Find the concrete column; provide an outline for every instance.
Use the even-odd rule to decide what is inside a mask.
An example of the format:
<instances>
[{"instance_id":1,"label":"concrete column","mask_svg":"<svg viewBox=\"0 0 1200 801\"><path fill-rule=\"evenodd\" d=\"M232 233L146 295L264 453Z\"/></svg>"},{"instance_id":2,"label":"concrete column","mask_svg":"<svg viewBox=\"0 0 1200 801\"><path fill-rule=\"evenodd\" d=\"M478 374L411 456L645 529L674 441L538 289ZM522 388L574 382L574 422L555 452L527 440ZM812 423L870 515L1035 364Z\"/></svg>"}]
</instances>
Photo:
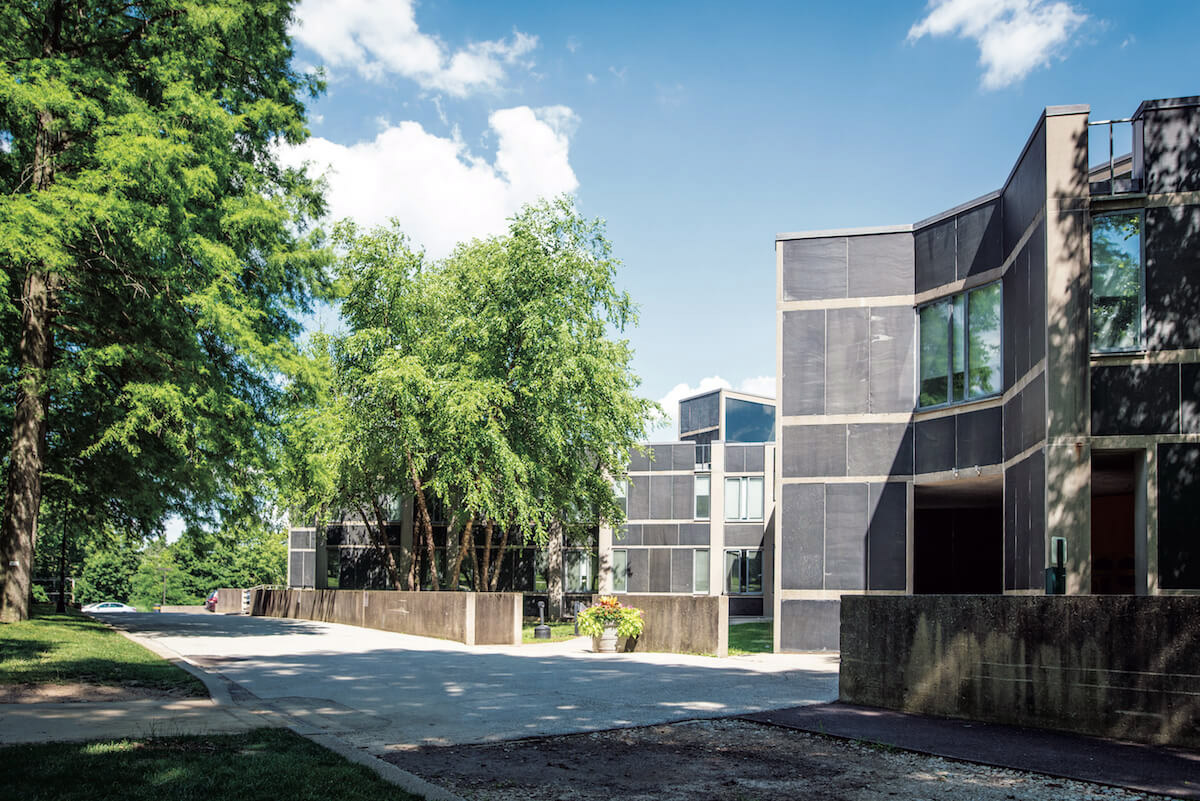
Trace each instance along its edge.
<instances>
[{"instance_id":1,"label":"concrete column","mask_svg":"<svg viewBox=\"0 0 1200 801\"><path fill-rule=\"evenodd\" d=\"M564 552L564 537L561 523L556 520L550 524L550 535L547 546L548 564L548 592L549 598L547 614L550 618L558 618L562 615L564 600L564 581L565 577Z\"/></svg>"},{"instance_id":2,"label":"concrete column","mask_svg":"<svg viewBox=\"0 0 1200 801\"><path fill-rule=\"evenodd\" d=\"M1087 169L1088 142L1087 107L1047 108L1046 125L1046 186L1045 227L1047 327L1046 390L1047 437L1046 458L1046 564L1049 564L1051 537L1065 537L1067 545L1067 593L1085 594L1091 591L1090 341L1090 197Z\"/></svg>"},{"instance_id":3,"label":"concrete column","mask_svg":"<svg viewBox=\"0 0 1200 801\"><path fill-rule=\"evenodd\" d=\"M710 576L709 595L722 595L724 590L724 485L725 473L724 442L714 441L711 446L712 465L710 487Z\"/></svg>"},{"instance_id":4,"label":"concrete column","mask_svg":"<svg viewBox=\"0 0 1200 801\"><path fill-rule=\"evenodd\" d=\"M613 594L613 569L612 562L613 530L610 524L599 525L598 536L598 590L600 594Z\"/></svg>"}]
</instances>

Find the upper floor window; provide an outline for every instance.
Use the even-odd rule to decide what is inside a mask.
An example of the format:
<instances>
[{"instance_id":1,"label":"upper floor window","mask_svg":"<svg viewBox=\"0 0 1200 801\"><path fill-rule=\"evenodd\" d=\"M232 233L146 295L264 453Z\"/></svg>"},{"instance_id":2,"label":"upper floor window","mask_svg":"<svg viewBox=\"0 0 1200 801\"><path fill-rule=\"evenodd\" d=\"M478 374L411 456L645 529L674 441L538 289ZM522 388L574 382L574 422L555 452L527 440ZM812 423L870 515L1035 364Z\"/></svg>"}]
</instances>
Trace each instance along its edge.
<instances>
[{"instance_id":1,"label":"upper floor window","mask_svg":"<svg viewBox=\"0 0 1200 801\"><path fill-rule=\"evenodd\" d=\"M628 492L628 481L624 480L614 482L614 493L617 504L621 510L623 515L628 516L628 502L627 498Z\"/></svg>"},{"instance_id":2,"label":"upper floor window","mask_svg":"<svg viewBox=\"0 0 1200 801\"><path fill-rule=\"evenodd\" d=\"M696 475L694 483L694 518L700 520L707 520L710 516L710 475Z\"/></svg>"},{"instance_id":3,"label":"upper floor window","mask_svg":"<svg viewBox=\"0 0 1200 801\"><path fill-rule=\"evenodd\" d=\"M1002 303L1001 283L994 283L933 302L918 309L920 342L919 391L919 407L930 407L980 398L1001 393L1002 387L1001 335Z\"/></svg>"},{"instance_id":4,"label":"upper floor window","mask_svg":"<svg viewBox=\"0 0 1200 801\"><path fill-rule=\"evenodd\" d=\"M1104 352L1138 350L1143 347L1142 327L1143 283L1141 248L1142 232L1142 212L1134 211L1094 216L1092 223L1092 258L1091 351Z\"/></svg>"},{"instance_id":5,"label":"upper floor window","mask_svg":"<svg viewBox=\"0 0 1200 801\"><path fill-rule=\"evenodd\" d=\"M763 517L763 477L731 477L725 480L724 506L725 510L725 521L761 521Z\"/></svg>"}]
</instances>

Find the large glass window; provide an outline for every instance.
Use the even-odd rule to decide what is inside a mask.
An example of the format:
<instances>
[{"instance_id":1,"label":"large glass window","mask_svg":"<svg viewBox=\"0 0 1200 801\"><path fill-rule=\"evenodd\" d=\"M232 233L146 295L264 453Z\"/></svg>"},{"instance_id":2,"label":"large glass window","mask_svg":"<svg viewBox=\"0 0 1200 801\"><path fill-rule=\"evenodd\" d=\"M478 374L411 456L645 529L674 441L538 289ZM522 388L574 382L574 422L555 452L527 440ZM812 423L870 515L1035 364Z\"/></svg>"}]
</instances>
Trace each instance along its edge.
<instances>
[{"instance_id":1,"label":"large glass window","mask_svg":"<svg viewBox=\"0 0 1200 801\"><path fill-rule=\"evenodd\" d=\"M592 555L589 551L577 550L568 550L565 555L566 577L564 591L569 592L589 592L595 589L592 579L594 575L592 568Z\"/></svg>"},{"instance_id":2,"label":"large glass window","mask_svg":"<svg viewBox=\"0 0 1200 801\"><path fill-rule=\"evenodd\" d=\"M1142 270L1141 247L1142 213L1138 211L1094 216L1092 223L1092 303L1091 307L1092 351L1103 352L1137 350L1142 347Z\"/></svg>"},{"instance_id":3,"label":"large glass window","mask_svg":"<svg viewBox=\"0 0 1200 801\"><path fill-rule=\"evenodd\" d=\"M727 397L725 403L725 424L724 439L728 442L774 442L774 407L766 404Z\"/></svg>"},{"instance_id":4,"label":"large glass window","mask_svg":"<svg viewBox=\"0 0 1200 801\"><path fill-rule=\"evenodd\" d=\"M627 516L628 512L627 506L628 482L623 480L614 482L614 492L617 503L621 510L623 515Z\"/></svg>"},{"instance_id":5,"label":"large glass window","mask_svg":"<svg viewBox=\"0 0 1200 801\"><path fill-rule=\"evenodd\" d=\"M758 549L725 550L725 594L761 594L763 590L762 577L762 551Z\"/></svg>"},{"instance_id":6,"label":"large glass window","mask_svg":"<svg viewBox=\"0 0 1200 801\"><path fill-rule=\"evenodd\" d=\"M628 591L628 554L626 549L617 549L612 551L613 567L613 591L617 593L624 593Z\"/></svg>"},{"instance_id":7,"label":"large glass window","mask_svg":"<svg viewBox=\"0 0 1200 801\"><path fill-rule=\"evenodd\" d=\"M710 566L709 550L705 549L698 549L693 551L693 592L701 594L708 594L710 587L710 580L709 576Z\"/></svg>"},{"instance_id":8,"label":"large glass window","mask_svg":"<svg viewBox=\"0 0 1200 801\"><path fill-rule=\"evenodd\" d=\"M700 520L707 520L710 516L710 490L711 480L709 475L696 475L694 485L695 500L694 505L694 518Z\"/></svg>"},{"instance_id":9,"label":"large glass window","mask_svg":"<svg viewBox=\"0 0 1200 801\"><path fill-rule=\"evenodd\" d=\"M925 305L917 311L920 338L919 393L919 407L930 407L995 395L1002 391L1001 350L1001 285L997 282Z\"/></svg>"},{"instance_id":10,"label":"large glass window","mask_svg":"<svg viewBox=\"0 0 1200 801\"><path fill-rule=\"evenodd\" d=\"M725 517L726 521L761 521L763 517L763 477L730 477L725 479L725 495L724 499Z\"/></svg>"}]
</instances>

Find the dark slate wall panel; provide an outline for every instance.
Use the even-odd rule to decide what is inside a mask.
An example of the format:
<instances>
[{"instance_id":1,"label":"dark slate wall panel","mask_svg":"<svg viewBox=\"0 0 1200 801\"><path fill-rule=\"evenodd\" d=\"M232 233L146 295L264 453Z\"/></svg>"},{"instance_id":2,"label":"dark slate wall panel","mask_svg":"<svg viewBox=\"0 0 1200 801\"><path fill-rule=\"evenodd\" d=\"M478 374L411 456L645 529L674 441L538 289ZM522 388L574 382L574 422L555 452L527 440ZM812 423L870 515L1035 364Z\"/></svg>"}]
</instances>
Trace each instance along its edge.
<instances>
[{"instance_id":1,"label":"dark slate wall panel","mask_svg":"<svg viewBox=\"0 0 1200 801\"><path fill-rule=\"evenodd\" d=\"M1027 260L1027 315L1030 334L1027 341L1029 352L1028 361L1031 366L1035 365L1045 357L1047 316L1046 301L1047 270L1045 240L1045 225L1044 221L1038 225L1030 239L1026 250ZM1018 317L1027 316L1021 314L1018 309Z\"/></svg>"},{"instance_id":2,"label":"dark slate wall panel","mask_svg":"<svg viewBox=\"0 0 1200 801\"><path fill-rule=\"evenodd\" d=\"M1145 275L1146 327L1149 349L1200 348L1200 262L1200 205L1147 208L1145 215Z\"/></svg>"},{"instance_id":3,"label":"dark slate wall panel","mask_svg":"<svg viewBox=\"0 0 1200 801\"><path fill-rule=\"evenodd\" d=\"M618 546L633 545L643 545L642 534L642 524L628 524L614 530L614 545Z\"/></svg>"},{"instance_id":4,"label":"dark slate wall panel","mask_svg":"<svg viewBox=\"0 0 1200 801\"><path fill-rule=\"evenodd\" d=\"M671 552L671 574L670 591L677 593L691 593L693 586L693 551L689 549L676 549Z\"/></svg>"},{"instance_id":5,"label":"dark slate wall panel","mask_svg":"<svg viewBox=\"0 0 1200 801\"><path fill-rule=\"evenodd\" d=\"M696 450L694 445L690 444L672 445L672 466L674 470L685 470L689 471L694 470L696 462L695 458Z\"/></svg>"},{"instance_id":6,"label":"dark slate wall panel","mask_svg":"<svg viewBox=\"0 0 1200 801\"><path fill-rule=\"evenodd\" d=\"M1091 376L1092 435L1177 433L1180 429L1179 411L1180 365L1165 364L1161 365L1124 365L1093 368Z\"/></svg>"},{"instance_id":7,"label":"dark slate wall panel","mask_svg":"<svg viewBox=\"0 0 1200 801\"><path fill-rule=\"evenodd\" d=\"M671 557L672 551L668 549L654 548L649 550L649 592L671 592Z\"/></svg>"},{"instance_id":8,"label":"dark slate wall panel","mask_svg":"<svg viewBox=\"0 0 1200 801\"><path fill-rule=\"evenodd\" d=\"M923 292L954 281L956 277L956 227L954 217L914 232L915 268L915 288L917 292Z\"/></svg>"},{"instance_id":9,"label":"dark slate wall panel","mask_svg":"<svg viewBox=\"0 0 1200 801\"><path fill-rule=\"evenodd\" d=\"M627 498L627 518L633 520L646 519L650 518L650 476L630 476Z\"/></svg>"},{"instance_id":10,"label":"dark slate wall panel","mask_svg":"<svg viewBox=\"0 0 1200 801\"><path fill-rule=\"evenodd\" d=\"M725 472L738 473L745 471L745 448L727 444L725 447Z\"/></svg>"},{"instance_id":11,"label":"dark slate wall panel","mask_svg":"<svg viewBox=\"0 0 1200 801\"><path fill-rule=\"evenodd\" d=\"M650 470L653 472L668 472L674 469L673 464L673 446L669 445L656 445L651 452L651 459Z\"/></svg>"},{"instance_id":12,"label":"dark slate wall panel","mask_svg":"<svg viewBox=\"0 0 1200 801\"><path fill-rule=\"evenodd\" d=\"M1037 130L1002 194L1003 238L1003 253L1009 254L1046 202L1046 185L1045 181L1046 159L1045 128L1044 121L1040 121Z\"/></svg>"},{"instance_id":13,"label":"dark slate wall panel","mask_svg":"<svg viewBox=\"0 0 1200 801\"><path fill-rule=\"evenodd\" d=\"M649 591L649 550L642 548L630 548L627 553L628 581L628 593L643 593Z\"/></svg>"},{"instance_id":14,"label":"dark slate wall panel","mask_svg":"<svg viewBox=\"0 0 1200 801\"><path fill-rule=\"evenodd\" d=\"M824 567L825 488L824 484L786 484L782 486L780 518L781 584L782 589L822 589Z\"/></svg>"},{"instance_id":15,"label":"dark slate wall panel","mask_svg":"<svg viewBox=\"0 0 1200 801\"><path fill-rule=\"evenodd\" d=\"M956 466L961 469L979 466L1003 463L1002 431L1003 417L1002 407L997 407L958 415L956 419L956 437L957 445Z\"/></svg>"},{"instance_id":16,"label":"dark slate wall panel","mask_svg":"<svg viewBox=\"0 0 1200 801\"><path fill-rule=\"evenodd\" d=\"M631 449L629 459L629 472L645 472L650 470L650 462L648 454L639 452L637 449Z\"/></svg>"},{"instance_id":17,"label":"dark slate wall panel","mask_svg":"<svg viewBox=\"0 0 1200 801\"><path fill-rule=\"evenodd\" d=\"M679 426L682 433L717 426L719 421L719 394L714 392L710 394L683 401L679 403Z\"/></svg>"},{"instance_id":18,"label":"dark slate wall panel","mask_svg":"<svg viewBox=\"0 0 1200 801\"><path fill-rule=\"evenodd\" d=\"M907 565L907 484L899 482L872 483L869 488L868 567L869 590L902 590L906 589Z\"/></svg>"},{"instance_id":19,"label":"dark slate wall panel","mask_svg":"<svg viewBox=\"0 0 1200 801\"><path fill-rule=\"evenodd\" d=\"M1200 152L1196 147L1196 142L1200 141L1200 108L1191 106L1177 109L1152 110L1144 113L1144 150L1147 191L1151 193L1193 191L1200 190Z\"/></svg>"},{"instance_id":20,"label":"dark slate wall panel","mask_svg":"<svg viewBox=\"0 0 1200 801\"><path fill-rule=\"evenodd\" d=\"M864 589L866 582L866 555L868 491L868 484L828 484L826 488L826 527L825 560L826 585L827 589Z\"/></svg>"},{"instance_id":21,"label":"dark slate wall panel","mask_svg":"<svg viewBox=\"0 0 1200 801\"><path fill-rule=\"evenodd\" d=\"M915 473L926 473L952 470L955 466L956 432L955 417L951 416L917 421L914 426Z\"/></svg>"},{"instance_id":22,"label":"dark slate wall panel","mask_svg":"<svg viewBox=\"0 0 1200 801\"><path fill-rule=\"evenodd\" d=\"M752 445L744 447L745 455L745 464L744 468L746 472L765 472L765 447L760 445Z\"/></svg>"},{"instance_id":23,"label":"dark slate wall panel","mask_svg":"<svg viewBox=\"0 0 1200 801\"><path fill-rule=\"evenodd\" d=\"M872 307L870 323L870 409L871 413L908 412L913 410L915 403L915 361L914 312L911 306Z\"/></svg>"},{"instance_id":24,"label":"dark slate wall panel","mask_svg":"<svg viewBox=\"0 0 1200 801\"><path fill-rule=\"evenodd\" d=\"M1019 289L1016 272L1010 267L1002 277L1002 313L1003 317L1002 336L1003 386L1006 391L1017 382L1015 333L1018 326L1027 324L1023 292L1018 294Z\"/></svg>"},{"instance_id":25,"label":"dark slate wall panel","mask_svg":"<svg viewBox=\"0 0 1200 801\"><path fill-rule=\"evenodd\" d=\"M782 326L782 386L781 413L786 416L797 415L823 414L825 409L825 314L823 310L784 312Z\"/></svg>"},{"instance_id":26,"label":"dark slate wall panel","mask_svg":"<svg viewBox=\"0 0 1200 801\"><path fill-rule=\"evenodd\" d=\"M869 310L864 308L832 309L827 312L826 414L865 413L869 411Z\"/></svg>"},{"instance_id":27,"label":"dark slate wall panel","mask_svg":"<svg viewBox=\"0 0 1200 801\"><path fill-rule=\"evenodd\" d=\"M1181 433L1200 433L1200 364L1190 363L1181 365Z\"/></svg>"},{"instance_id":28,"label":"dark slate wall panel","mask_svg":"<svg viewBox=\"0 0 1200 801\"><path fill-rule=\"evenodd\" d=\"M957 277L961 279L999 267L1003 261L1002 244L1002 216L998 199L957 215Z\"/></svg>"},{"instance_id":29,"label":"dark slate wall panel","mask_svg":"<svg viewBox=\"0 0 1200 801\"><path fill-rule=\"evenodd\" d=\"M913 260L913 237L909 232L848 237L848 297L880 297L911 294L914 280Z\"/></svg>"},{"instance_id":30,"label":"dark slate wall panel","mask_svg":"<svg viewBox=\"0 0 1200 801\"><path fill-rule=\"evenodd\" d=\"M672 519L672 493L673 485L672 476L650 476L650 490L649 519L662 520Z\"/></svg>"},{"instance_id":31,"label":"dark slate wall panel","mask_svg":"<svg viewBox=\"0 0 1200 801\"><path fill-rule=\"evenodd\" d=\"M1029 555L1029 571L1027 589L1044 589L1045 581L1044 575L1047 525L1046 516L1046 474L1045 455L1043 451L1039 451L1028 458L1030 474L1028 551Z\"/></svg>"},{"instance_id":32,"label":"dark slate wall panel","mask_svg":"<svg viewBox=\"0 0 1200 801\"><path fill-rule=\"evenodd\" d=\"M781 603L780 646L782 651L805 651L838 650L840 646L840 600L788 600Z\"/></svg>"},{"instance_id":33,"label":"dark slate wall panel","mask_svg":"<svg viewBox=\"0 0 1200 801\"><path fill-rule=\"evenodd\" d=\"M846 425L817 426L783 426L782 468L784 477L822 477L846 475Z\"/></svg>"},{"instance_id":34,"label":"dark slate wall panel","mask_svg":"<svg viewBox=\"0 0 1200 801\"><path fill-rule=\"evenodd\" d=\"M673 481L672 504L672 519L681 520L689 520L694 519L694 477L690 475L672 476Z\"/></svg>"},{"instance_id":35,"label":"dark slate wall panel","mask_svg":"<svg viewBox=\"0 0 1200 801\"><path fill-rule=\"evenodd\" d=\"M1017 482L1019 465L1014 465L1004 471L1003 501L1004 571L1004 588L1010 590L1015 588L1014 580L1016 559L1017 521Z\"/></svg>"},{"instance_id":36,"label":"dark slate wall panel","mask_svg":"<svg viewBox=\"0 0 1200 801\"><path fill-rule=\"evenodd\" d=\"M725 524L724 529L725 546L730 547L761 547L764 539L764 530L761 524Z\"/></svg>"},{"instance_id":37,"label":"dark slate wall panel","mask_svg":"<svg viewBox=\"0 0 1200 801\"><path fill-rule=\"evenodd\" d=\"M1021 442L1022 395L1018 392L1003 404L1003 443L1004 459L1009 459L1022 451Z\"/></svg>"},{"instance_id":38,"label":"dark slate wall panel","mask_svg":"<svg viewBox=\"0 0 1200 801\"><path fill-rule=\"evenodd\" d=\"M1047 420L1045 372L1041 372L1022 390L1021 413L1021 432L1022 438L1021 447L1022 451L1031 447L1045 439Z\"/></svg>"},{"instance_id":39,"label":"dark slate wall panel","mask_svg":"<svg viewBox=\"0 0 1200 801\"><path fill-rule=\"evenodd\" d=\"M1006 273L1004 280L1012 282L1012 299L1016 306L1013 318L1015 328L1012 335L1012 344L1014 355L1014 374L1017 381L1028 372L1032 365L1030 359L1031 354L1030 343L1032 335L1032 317L1029 305L1029 255L1028 248L1023 248ZM1007 297L1004 305L1007 309Z\"/></svg>"},{"instance_id":40,"label":"dark slate wall panel","mask_svg":"<svg viewBox=\"0 0 1200 801\"><path fill-rule=\"evenodd\" d=\"M693 523L679 525L679 543L682 545L708 545L710 541L710 523Z\"/></svg>"},{"instance_id":41,"label":"dark slate wall panel","mask_svg":"<svg viewBox=\"0 0 1200 801\"><path fill-rule=\"evenodd\" d=\"M846 297L847 282L846 239L840 237L829 239L790 240L782 242L782 290L784 301L799 301Z\"/></svg>"},{"instance_id":42,"label":"dark slate wall panel","mask_svg":"<svg viewBox=\"0 0 1200 801\"><path fill-rule=\"evenodd\" d=\"M1200 589L1200 538L1197 534L1197 522L1200 518L1200 445L1189 444L1159 444L1158 449L1158 556L1160 584L1165 589Z\"/></svg>"},{"instance_id":43,"label":"dark slate wall panel","mask_svg":"<svg viewBox=\"0 0 1200 801\"><path fill-rule=\"evenodd\" d=\"M642 528L642 544L648 546L658 546L675 545L679 543L679 526L675 524L644 524Z\"/></svg>"},{"instance_id":44,"label":"dark slate wall panel","mask_svg":"<svg viewBox=\"0 0 1200 801\"><path fill-rule=\"evenodd\" d=\"M851 424L847 426L847 476L911 475L913 463L913 441L911 425L903 423L871 424Z\"/></svg>"}]
</instances>

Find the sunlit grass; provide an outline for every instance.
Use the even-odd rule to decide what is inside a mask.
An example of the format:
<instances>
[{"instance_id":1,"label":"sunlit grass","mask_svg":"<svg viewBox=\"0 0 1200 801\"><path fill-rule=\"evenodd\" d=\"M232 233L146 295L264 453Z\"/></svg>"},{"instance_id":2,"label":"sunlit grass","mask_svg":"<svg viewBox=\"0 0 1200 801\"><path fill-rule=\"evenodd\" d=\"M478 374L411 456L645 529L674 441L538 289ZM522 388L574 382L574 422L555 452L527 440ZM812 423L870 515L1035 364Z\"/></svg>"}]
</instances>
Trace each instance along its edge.
<instances>
[{"instance_id":1,"label":"sunlit grass","mask_svg":"<svg viewBox=\"0 0 1200 801\"><path fill-rule=\"evenodd\" d=\"M574 627L574 623L562 622L549 622L551 633L551 637L549 641L560 641L570 639L576 637ZM522 635L522 641L527 643L536 642L547 642L547 640L536 640L534 637L534 630L538 623L536 619L532 621L527 621L523 624Z\"/></svg>"},{"instance_id":2,"label":"sunlit grass","mask_svg":"<svg viewBox=\"0 0 1200 801\"><path fill-rule=\"evenodd\" d=\"M773 640L772 621L760 621L758 622L733 624L729 626L728 649L729 655L742 655L756 653L769 653L773 651Z\"/></svg>"},{"instance_id":3,"label":"sunlit grass","mask_svg":"<svg viewBox=\"0 0 1200 801\"><path fill-rule=\"evenodd\" d=\"M33 801L216 801L227 798L242 801L385 801L416 801L416 797L395 788L365 767L351 762L286 730L262 729L242 734L124 740L105 743L25 745L0 748L0 764L4 764L4 797Z\"/></svg>"},{"instance_id":4,"label":"sunlit grass","mask_svg":"<svg viewBox=\"0 0 1200 801\"><path fill-rule=\"evenodd\" d=\"M48 605L37 605L30 620L0 626L0 684L57 684L77 682L116 686L135 686L178 691L191 695L207 696L204 686L198 679L97 621L73 610L59 615Z\"/></svg>"}]
</instances>

